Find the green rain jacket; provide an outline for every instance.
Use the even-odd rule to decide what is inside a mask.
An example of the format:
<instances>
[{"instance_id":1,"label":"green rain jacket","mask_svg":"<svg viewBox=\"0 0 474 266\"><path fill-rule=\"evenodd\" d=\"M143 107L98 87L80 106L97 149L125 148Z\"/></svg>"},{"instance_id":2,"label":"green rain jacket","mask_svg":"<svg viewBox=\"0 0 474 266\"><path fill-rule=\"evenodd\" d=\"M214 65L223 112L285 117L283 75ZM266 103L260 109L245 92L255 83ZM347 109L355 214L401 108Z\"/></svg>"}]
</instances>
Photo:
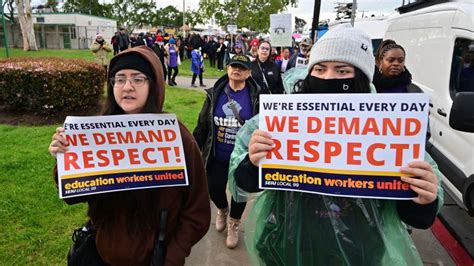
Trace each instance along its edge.
<instances>
[{"instance_id":1,"label":"green rain jacket","mask_svg":"<svg viewBox=\"0 0 474 266\"><path fill-rule=\"evenodd\" d=\"M239 181L240 186L246 187L247 191L237 185L236 174L258 179L258 169L251 164L248 158L248 145L252 132L258 128L258 115L250 120L239 130L230 162L229 177L229 189L237 202L247 201L251 197L256 196L253 208L245 223L245 243L253 265L423 265L420 256L407 230L406 224L418 228L426 229L430 227L443 203L443 191L441 187L441 175L436 164L427 153L424 160L431 164L438 179L438 198L432 204L419 205L411 201L404 201L358 198L338 197L298 192L267 190L254 194L259 190L251 189Z\"/></svg>"}]
</instances>

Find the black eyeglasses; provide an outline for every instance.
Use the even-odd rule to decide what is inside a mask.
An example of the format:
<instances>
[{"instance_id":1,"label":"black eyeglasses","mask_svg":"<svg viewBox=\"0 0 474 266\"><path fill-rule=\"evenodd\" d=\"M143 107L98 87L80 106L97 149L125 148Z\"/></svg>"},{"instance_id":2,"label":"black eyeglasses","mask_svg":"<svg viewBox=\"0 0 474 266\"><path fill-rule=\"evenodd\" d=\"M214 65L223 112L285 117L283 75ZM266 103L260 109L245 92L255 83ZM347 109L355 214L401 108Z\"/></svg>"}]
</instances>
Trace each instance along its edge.
<instances>
[{"instance_id":1,"label":"black eyeglasses","mask_svg":"<svg viewBox=\"0 0 474 266\"><path fill-rule=\"evenodd\" d=\"M149 77L138 76L137 77L133 77L128 79L124 77L114 77L110 78L110 82L112 86L121 88L122 87L129 81L133 87L139 87L143 86L148 78Z\"/></svg>"}]
</instances>

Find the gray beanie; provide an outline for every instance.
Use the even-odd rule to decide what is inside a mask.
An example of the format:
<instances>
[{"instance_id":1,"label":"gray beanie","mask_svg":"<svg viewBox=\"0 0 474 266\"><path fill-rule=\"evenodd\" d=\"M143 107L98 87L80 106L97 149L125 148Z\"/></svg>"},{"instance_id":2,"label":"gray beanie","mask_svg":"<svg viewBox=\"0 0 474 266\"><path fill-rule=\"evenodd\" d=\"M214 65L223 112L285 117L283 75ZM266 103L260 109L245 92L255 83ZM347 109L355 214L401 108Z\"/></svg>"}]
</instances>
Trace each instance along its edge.
<instances>
[{"instance_id":1,"label":"gray beanie","mask_svg":"<svg viewBox=\"0 0 474 266\"><path fill-rule=\"evenodd\" d=\"M342 25L330 30L319 39L312 47L308 67L309 71L311 71L312 67L317 63L329 61L336 62L343 62L351 64L361 70L368 78L370 82L372 82L375 66L375 61L370 37L364 32L347 25Z\"/></svg>"}]
</instances>

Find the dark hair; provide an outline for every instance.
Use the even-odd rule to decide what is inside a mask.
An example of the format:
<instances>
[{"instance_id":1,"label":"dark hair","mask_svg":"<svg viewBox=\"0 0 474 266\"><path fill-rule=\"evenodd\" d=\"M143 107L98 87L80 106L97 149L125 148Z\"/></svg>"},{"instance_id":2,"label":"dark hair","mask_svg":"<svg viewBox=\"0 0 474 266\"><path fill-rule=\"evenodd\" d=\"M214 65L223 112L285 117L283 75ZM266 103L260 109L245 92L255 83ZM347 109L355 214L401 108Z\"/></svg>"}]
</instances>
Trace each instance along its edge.
<instances>
[{"instance_id":1,"label":"dark hair","mask_svg":"<svg viewBox=\"0 0 474 266\"><path fill-rule=\"evenodd\" d=\"M382 60L386 52L393 49L401 49L406 57L406 53L403 47L395 42L395 41L390 39L386 39L380 44L376 52L375 56L376 64Z\"/></svg>"},{"instance_id":2,"label":"dark hair","mask_svg":"<svg viewBox=\"0 0 474 266\"><path fill-rule=\"evenodd\" d=\"M267 43L269 46L271 51L272 47L272 46L270 42L266 40L262 40L262 42L261 40L258 46L260 49L260 47L263 43Z\"/></svg>"},{"instance_id":3,"label":"dark hair","mask_svg":"<svg viewBox=\"0 0 474 266\"><path fill-rule=\"evenodd\" d=\"M152 188L154 189L144 189L123 191L93 195L90 196L88 214L93 223L96 228L101 228L105 230L114 230L116 224L122 225L126 228L123 233L132 238L138 239L149 236L154 234L159 223L160 210L159 199L160 194L164 192L163 189ZM149 90L148 95L143 108L142 113L162 113L164 99L165 93L163 73L159 59L149 47L142 46L132 48L119 54L112 58L109 67L108 77L110 78L121 69L133 69L141 72L148 77ZM107 86L107 94L104 108L102 112L103 115L113 115L124 114L124 111L115 100L114 93L114 89L109 79ZM145 65L140 59L147 61Z\"/></svg>"},{"instance_id":4,"label":"dark hair","mask_svg":"<svg viewBox=\"0 0 474 266\"><path fill-rule=\"evenodd\" d=\"M117 115L124 114L123 110L118 104L115 99L114 95L113 86L110 81L108 81L107 88L107 96L105 102L104 107L101 113L103 115ZM156 92L157 94L155 81L152 78L148 77L149 88L150 88L146 102L142 111L142 113L158 113L157 106L158 106Z\"/></svg>"},{"instance_id":5,"label":"dark hair","mask_svg":"<svg viewBox=\"0 0 474 266\"><path fill-rule=\"evenodd\" d=\"M267 43L268 44L270 49L269 51L269 55L267 60L271 61L271 56L272 46L270 42L265 40L261 41L260 40L258 47L260 50L260 46L264 43ZM258 55L257 53L257 57L258 59Z\"/></svg>"},{"instance_id":6,"label":"dark hair","mask_svg":"<svg viewBox=\"0 0 474 266\"><path fill-rule=\"evenodd\" d=\"M355 71L354 80L354 92L352 93L369 93L371 92L369 79L361 70L356 67L354 67ZM311 76L311 72L310 71L304 80L299 81L294 85L299 87L299 88L296 93L306 93L308 92L309 84L309 77ZM293 89L296 90L296 88Z\"/></svg>"},{"instance_id":7,"label":"dark hair","mask_svg":"<svg viewBox=\"0 0 474 266\"><path fill-rule=\"evenodd\" d=\"M146 235L153 231L158 223L159 219L159 207L156 203L159 193L157 189L144 189L101 194L95 197L95 200L89 202L88 216L93 220L95 226L99 227L116 222L121 219L125 219L124 223L127 227L127 231L129 235L136 234ZM101 115L115 115L124 114L123 110L117 103L114 96L113 87L110 81L108 81L107 88L107 95L105 105ZM141 113L158 113L157 106L158 97L156 97L156 82L148 76L149 88L149 93L144 107Z\"/></svg>"}]
</instances>

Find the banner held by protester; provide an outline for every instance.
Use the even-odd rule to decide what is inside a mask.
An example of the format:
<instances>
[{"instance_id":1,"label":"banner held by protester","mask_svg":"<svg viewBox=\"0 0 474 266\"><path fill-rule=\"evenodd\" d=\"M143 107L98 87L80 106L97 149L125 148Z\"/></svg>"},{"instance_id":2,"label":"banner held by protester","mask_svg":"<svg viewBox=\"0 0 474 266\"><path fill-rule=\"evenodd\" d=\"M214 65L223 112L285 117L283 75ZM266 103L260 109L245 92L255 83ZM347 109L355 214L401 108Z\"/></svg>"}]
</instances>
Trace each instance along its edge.
<instances>
[{"instance_id":1,"label":"banner held by protester","mask_svg":"<svg viewBox=\"0 0 474 266\"><path fill-rule=\"evenodd\" d=\"M399 169L414 160L423 160L428 116L428 96L424 94L297 94L293 95L262 95L260 99L260 111L259 128L271 133L275 146L261 162L259 166L259 187L263 189L289 190L338 196L395 199L413 199L417 194L411 190L408 185L400 180L401 173Z\"/></svg>"},{"instance_id":2,"label":"banner held by protester","mask_svg":"<svg viewBox=\"0 0 474 266\"><path fill-rule=\"evenodd\" d=\"M292 14L270 14L270 29L271 27L270 36L270 41L273 47L292 47Z\"/></svg>"},{"instance_id":3,"label":"banner held by protester","mask_svg":"<svg viewBox=\"0 0 474 266\"><path fill-rule=\"evenodd\" d=\"M136 115L125 115L82 117L69 116L64 123L65 137L69 144L67 153L58 153L59 197L64 198L117 191L172 186L185 186L189 184L187 174L183 147L177 117L173 114L138 114Z\"/></svg>"}]
</instances>

